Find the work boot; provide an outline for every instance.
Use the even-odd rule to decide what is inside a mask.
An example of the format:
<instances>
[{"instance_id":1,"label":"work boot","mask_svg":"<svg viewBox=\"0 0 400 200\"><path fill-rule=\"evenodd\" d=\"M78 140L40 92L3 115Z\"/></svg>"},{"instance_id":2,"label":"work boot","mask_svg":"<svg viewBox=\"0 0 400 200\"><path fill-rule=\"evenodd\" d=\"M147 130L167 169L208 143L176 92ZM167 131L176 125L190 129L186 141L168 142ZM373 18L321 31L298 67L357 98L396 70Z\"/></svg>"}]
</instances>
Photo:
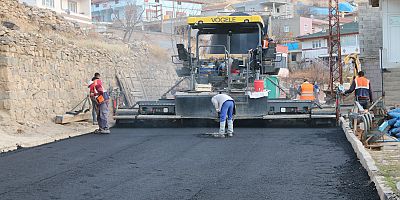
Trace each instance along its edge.
<instances>
[{"instance_id":1,"label":"work boot","mask_svg":"<svg viewBox=\"0 0 400 200\"><path fill-rule=\"evenodd\" d=\"M225 131L226 121L222 122L220 122L220 126L219 130L218 137L225 137Z\"/></svg>"},{"instance_id":2,"label":"work boot","mask_svg":"<svg viewBox=\"0 0 400 200\"><path fill-rule=\"evenodd\" d=\"M101 129L100 132L102 134L110 134L110 132L109 128L104 128L106 129Z\"/></svg>"},{"instance_id":3,"label":"work boot","mask_svg":"<svg viewBox=\"0 0 400 200\"><path fill-rule=\"evenodd\" d=\"M233 135L233 120L228 120L227 124L228 122L228 130L227 131L228 137L232 137Z\"/></svg>"},{"instance_id":4,"label":"work boot","mask_svg":"<svg viewBox=\"0 0 400 200\"><path fill-rule=\"evenodd\" d=\"M97 129L92 133L97 134L99 134L101 130L102 129Z\"/></svg>"}]
</instances>

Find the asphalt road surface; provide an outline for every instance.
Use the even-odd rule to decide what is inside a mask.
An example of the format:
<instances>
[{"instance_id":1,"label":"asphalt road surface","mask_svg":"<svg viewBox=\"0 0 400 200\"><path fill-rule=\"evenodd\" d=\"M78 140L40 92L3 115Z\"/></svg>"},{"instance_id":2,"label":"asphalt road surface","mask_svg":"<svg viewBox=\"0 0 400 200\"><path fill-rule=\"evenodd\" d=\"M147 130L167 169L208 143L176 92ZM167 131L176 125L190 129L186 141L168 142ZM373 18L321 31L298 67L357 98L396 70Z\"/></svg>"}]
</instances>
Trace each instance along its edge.
<instances>
[{"instance_id":1,"label":"asphalt road surface","mask_svg":"<svg viewBox=\"0 0 400 200\"><path fill-rule=\"evenodd\" d=\"M236 129L235 137L227 139L218 139L206 137L201 134L214 130L207 128L188 129L190 128L170 129L113 129L111 135L87 135L29 149L23 149L13 152L0 154L0 200L17 199L66 199L70 200L81 199L147 199L159 200L164 199L258 199L288 200L313 199L344 199L359 200L379 199L377 193L366 172L358 162L350 145L341 131L335 128L319 129L276 129L248 128Z\"/></svg>"}]
</instances>

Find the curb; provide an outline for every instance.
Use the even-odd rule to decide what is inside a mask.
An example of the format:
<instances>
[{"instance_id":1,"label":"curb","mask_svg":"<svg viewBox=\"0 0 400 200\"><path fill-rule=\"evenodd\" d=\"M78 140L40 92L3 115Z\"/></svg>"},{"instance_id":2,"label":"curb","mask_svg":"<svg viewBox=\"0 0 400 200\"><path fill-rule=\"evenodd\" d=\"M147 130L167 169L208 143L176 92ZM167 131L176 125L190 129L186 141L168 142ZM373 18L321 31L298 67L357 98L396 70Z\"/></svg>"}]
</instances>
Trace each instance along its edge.
<instances>
[{"instance_id":1,"label":"curb","mask_svg":"<svg viewBox=\"0 0 400 200\"><path fill-rule=\"evenodd\" d=\"M349 125L349 122L342 117L341 116L340 123L342 128L345 133L347 139L351 144L359 160L362 165L367 171L371 179L374 183L379 195L381 200L398 200L394 192L390 188L385 185L384 177L378 174L379 170L375 164L375 162L370 154L364 147L360 140L355 136Z\"/></svg>"},{"instance_id":2,"label":"curb","mask_svg":"<svg viewBox=\"0 0 400 200\"><path fill-rule=\"evenodd\" d=\"M14 144L16 145L0 148L0 154L3 153L12 151L16 150L20 148L28 148L38 146L55 142L61 140L69 138L71 138L88 134L92 133L88 130L86 131L71 133L67 135L61 135L53 137L46 138L30 142L20 143Z\"/></svg>"}]
</instances>

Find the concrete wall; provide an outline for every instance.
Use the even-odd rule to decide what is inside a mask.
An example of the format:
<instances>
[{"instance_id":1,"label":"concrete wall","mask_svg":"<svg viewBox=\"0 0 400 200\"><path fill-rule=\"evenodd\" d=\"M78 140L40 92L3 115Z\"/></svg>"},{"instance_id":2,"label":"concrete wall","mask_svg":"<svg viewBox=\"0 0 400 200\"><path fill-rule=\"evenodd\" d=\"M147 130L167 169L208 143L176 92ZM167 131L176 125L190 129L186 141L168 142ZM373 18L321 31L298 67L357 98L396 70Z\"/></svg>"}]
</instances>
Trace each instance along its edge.
<instances>
[{"instance_id":1,"label":"concrete wall","mask_svg":"<svg viewBox=\"0 0 400 200\"><path fill-rule=\"evenodd\" d=\"M313 32L313 22L312 24L313 19L310 18L300 17L300 20L299 35L295 35L298 36L314 33Z\"/></svg>"},{"instance_id":2,"label":"concrete wall","mask_svg":"<svg viewBox=\"0 0 400 200\"><path fill-rule=\"evenodd\" d=\"M359 6L359 24L360 56L363 70L366 72L366 76L370 78L371 86L374 91L374 96L380 96L381 87L380 60L380 56L379 51L383 44L382 27L382 19L381 14L379 8L373 8L367 3L361 3Z\"/></svg>"}]
</instances>

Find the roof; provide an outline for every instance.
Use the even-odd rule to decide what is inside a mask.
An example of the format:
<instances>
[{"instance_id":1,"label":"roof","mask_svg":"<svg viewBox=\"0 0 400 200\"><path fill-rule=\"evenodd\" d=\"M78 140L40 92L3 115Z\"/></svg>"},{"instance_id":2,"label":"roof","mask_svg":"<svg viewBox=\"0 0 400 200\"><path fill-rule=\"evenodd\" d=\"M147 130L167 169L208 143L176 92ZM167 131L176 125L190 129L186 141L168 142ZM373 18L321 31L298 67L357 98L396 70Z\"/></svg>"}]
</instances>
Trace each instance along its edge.
<instances>
[{"instance_id":1,"label":"roof","mask_svg":"<svg viewBox=\"0 0 400 200\"><path fill-rule=\"evenodd\" d=\"M357 9L357 8L349 3L347 2L340 2L339 5L339 11L342 12L348 13L352 13L358 10ZM311 7L310 10L311 14L318 15L328 15L329 13L329 8L325 7Z\"/></svg>"},{"instance_id":2,"label":"roof","mask_svg":"<svg viewBox=\"0 0 400 200\"><path fill-rule=\"evenodd\" d=\"M354 34L358 34L359 31L358 22L352 22L350 23L349 23L341 25L341 34L344 35ZM304 40L318 38L325 38L329 36L329 32L327 31L321 31L316 33L300 36L296 38L299 40Z\"/></svg>"},{"instance_id":3,"label":"roof","mask_svg":"<svg viewBox=\"0 0 400 200\"><path fill-rule=\"evenodd\" d=\"M347 2L340 2L339 5L339 11L344 12L354 12L356 11L356 7L355 7L349 3Z\"/></svg>"}]
</instances>

